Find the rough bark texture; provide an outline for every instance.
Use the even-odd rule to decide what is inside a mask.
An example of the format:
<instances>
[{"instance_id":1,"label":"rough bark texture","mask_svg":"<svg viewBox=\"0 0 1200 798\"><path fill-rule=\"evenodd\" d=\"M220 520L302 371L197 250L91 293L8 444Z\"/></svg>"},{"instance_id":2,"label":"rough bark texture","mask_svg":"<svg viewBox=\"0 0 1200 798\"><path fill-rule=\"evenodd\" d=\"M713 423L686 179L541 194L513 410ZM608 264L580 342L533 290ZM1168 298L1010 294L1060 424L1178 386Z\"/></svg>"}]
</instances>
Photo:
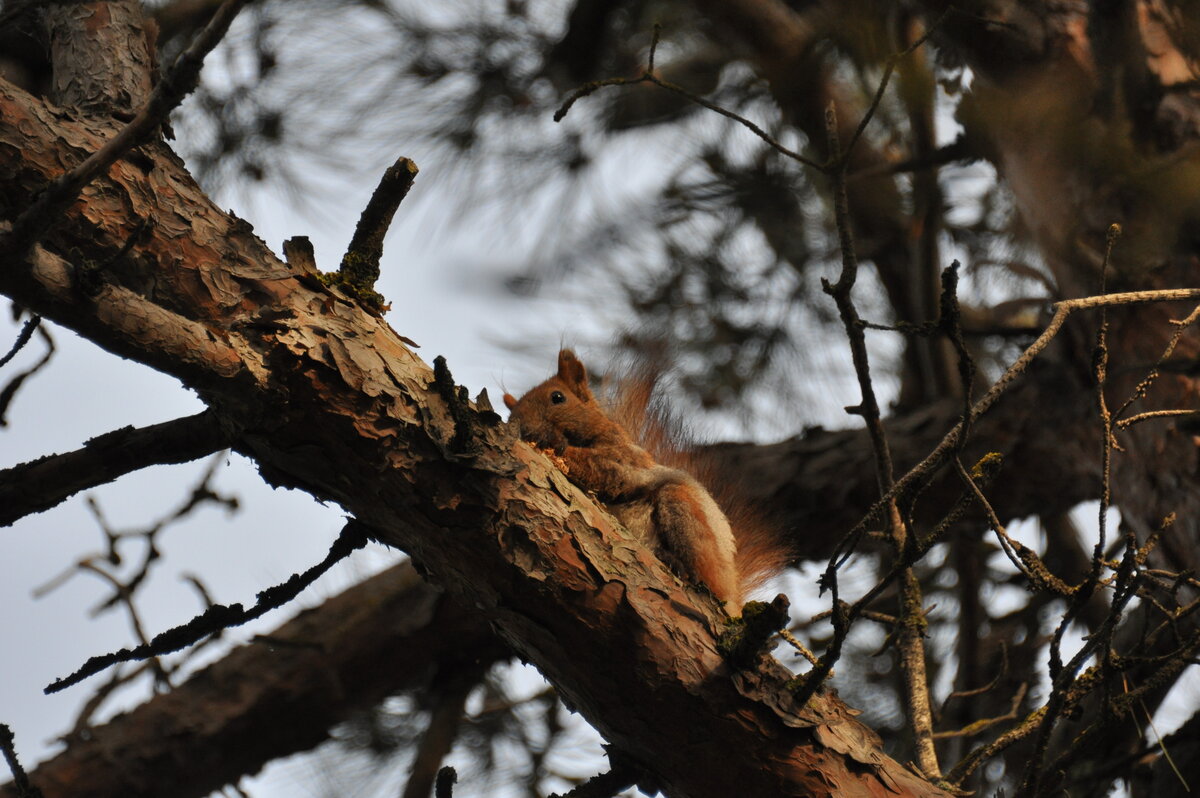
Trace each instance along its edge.
<instances>
[{"instance_id":1,"label":"rough bark texture","mask_svg":"<svg viewBox=\"0 0 1200 798\"><path fill-rule=\"evenodd\" d=\"M259 641L237 648L178 687L69 741L66 750L37 767L31 778L46 798L98 798L121 795L130 798L200 798L261 769L269 761L312 748L327 739L330 728L394 693L425 687L436 674L477 673L479 668L508 656L508 651L490 631L478 613L466 611L422 580L408 563L390 569L295 617ZM0 797L16 798L12 784L0 787Z\"/></svg>"},{"instance_id":2,"label":"rough bark texture","mask_svg":"<svg viewBox=\"0 0 1200 798\"><path fill-rule=\"evenodd\" d=\"M139 0L122 0L114 2L51 4L47 11L54 79L52 97L56 103L88 113L114 113L127 117L147 100L151 87L153 54L148 46Z\"/></svg>"},{"instance_id":3,"label":"rough bark texture","mask_svg":"<svg viewBox=\"0 0 1200 798\"><path fill-rule=\"evenodd\" d=\"M715 650L721 615L713 603L686 588L643 548L632 544L544 458L468 407L455 391L437 389L431 372L385 323L319 283L293 275L242 223L222 213L204 197L164 146L141 147L137 164L120 161L55 226L30 264L4 259L0 291L108 348L180 377L241 432L235 448L257 460L266 479L339 503L387 542L400 546L463 601L479 609L521 655L536 663L562 693L610 742L633 756L674 796L813 795L939 794L937 790L882 754L876 737L832 696L817 696L806 708L792 705L783 668L768 662L747 673L733 673ZM48 180L112 133L98 123L63 120L27 94L0 83L0 212L10 217ZM152 224L127 254L116 257L143 219Z\"/></svg>"}]
</instances>

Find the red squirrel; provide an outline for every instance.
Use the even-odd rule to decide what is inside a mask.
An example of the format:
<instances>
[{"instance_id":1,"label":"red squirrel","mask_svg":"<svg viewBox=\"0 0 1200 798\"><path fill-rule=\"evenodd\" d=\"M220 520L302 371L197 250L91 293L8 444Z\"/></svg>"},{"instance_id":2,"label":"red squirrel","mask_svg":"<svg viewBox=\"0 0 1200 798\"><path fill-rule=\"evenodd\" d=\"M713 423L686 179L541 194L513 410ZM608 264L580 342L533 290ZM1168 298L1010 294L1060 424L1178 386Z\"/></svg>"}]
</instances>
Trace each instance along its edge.
<instances>
[{"instance_id":1,"label":"red squirrel","mask_svg":"<svg viewBox=\"0 0 1200 798\"><path fill-rule=\"evenodd\" d=\"M789 558L781 540L747 518L750 535L734 529L713 496L686 469L659 464L651 454L633 439L626 427L606 414L590 390L586 369L571 350L559 351L557 373L518 399L507 393L503 399L525 440L558 455L565 475L577 486L592 493L634 535L683 576L705 586L734 613L740 610L744 589L767 572L780 569ZM647 401L625 403L639 406L633 411L645 413Z\"/></svg>"}]
</instances>

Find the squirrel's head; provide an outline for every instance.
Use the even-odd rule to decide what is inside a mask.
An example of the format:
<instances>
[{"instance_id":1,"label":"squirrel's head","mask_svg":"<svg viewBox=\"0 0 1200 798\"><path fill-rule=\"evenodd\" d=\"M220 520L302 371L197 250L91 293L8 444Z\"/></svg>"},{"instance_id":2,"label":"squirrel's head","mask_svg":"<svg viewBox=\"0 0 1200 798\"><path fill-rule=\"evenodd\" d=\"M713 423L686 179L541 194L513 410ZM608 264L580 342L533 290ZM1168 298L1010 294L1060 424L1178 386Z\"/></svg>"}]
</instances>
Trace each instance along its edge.
<instances>
[{"instance_id":1,"label":"squirrel's head","mask_svg":"<svg viewBox=\"0 0 1200 798\"><path fill-rule=\"evenodd\" d=\"M559 352L557 373L525 394L518 400L510 394L504 394L504 403L511 410L510 420L518 421L522 438L543 447L562 451L566 445L589 446L599 437L607 433L613 424L601 411L589 387L586 369L571 350L564 349Z\"/></svg>"}]
</instances>

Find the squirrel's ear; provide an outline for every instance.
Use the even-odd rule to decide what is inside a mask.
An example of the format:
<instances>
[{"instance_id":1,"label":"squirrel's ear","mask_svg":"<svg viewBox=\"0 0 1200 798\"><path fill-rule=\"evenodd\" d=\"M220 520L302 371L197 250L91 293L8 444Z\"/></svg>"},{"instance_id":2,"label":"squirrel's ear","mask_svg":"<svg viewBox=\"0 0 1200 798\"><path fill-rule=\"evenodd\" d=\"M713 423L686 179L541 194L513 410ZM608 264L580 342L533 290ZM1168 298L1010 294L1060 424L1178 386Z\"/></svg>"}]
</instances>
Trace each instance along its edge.
<instances>
[{"instance_id":1,"label":"squirrel's ear","mask_svg":"<svg viewBox=\"0 0 1200 798\"><path fill-rule=\"evenodd\" d=\"M506 393L503 396L503 400L506 407L510 410L514 410L517 404L517 399L510 394Z\"/></svg>"},{"instance_id":2,"label":"squirrel's ear","mask_svg":"<svg viewBox=\"0 0 1200 798\"><path fill-rule=\"evenodd\" d=\"M588 402L593 399L588 383L588 379L585 367L570 349L563 349L559 351L558 362L558 370L557 377L565 383L567 387L581 399Z\"/></svg>"}]
</instances>

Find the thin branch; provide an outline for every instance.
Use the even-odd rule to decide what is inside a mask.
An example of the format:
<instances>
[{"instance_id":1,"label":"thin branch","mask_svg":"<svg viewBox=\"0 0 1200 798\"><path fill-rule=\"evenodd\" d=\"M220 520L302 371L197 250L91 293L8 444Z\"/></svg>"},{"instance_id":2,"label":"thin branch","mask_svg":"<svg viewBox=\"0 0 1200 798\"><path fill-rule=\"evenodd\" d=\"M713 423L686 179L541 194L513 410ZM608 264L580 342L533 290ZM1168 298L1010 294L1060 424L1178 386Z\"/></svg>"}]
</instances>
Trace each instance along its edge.
<instances>
[{"instance_id":1,"label":"thin branch","mask_svg":"<svg viewBox=\"0 0 1200 798\"><path fill-rule=\"evenodd\" d=\"M1073 678L1069 678L1075 671L1068 667L1062 674L1069 677L1066 683L1053 684L1050 701L1029 714L1017 725L991 743L971 751L945 776L950 784L962 785L979 766L1005 749L1043 729L1053 703L1058 702L1058 712L1072 712L1100 678L1099 666L1093 666ZM1128 706L1181 670L1200 647L1200 632L1174 656L1166 659L1146 683L1126 693L1120 700L1123 705ZM1097 722L1074 737L1073 750L1079 751L1093 734L1107 723L1123 716L1114 707L1108 707L1099 713ZM1121 613L1111 613L1104 623L1114 626ZM1089 642L1104 638L1098 634L1087 638ZM1055 770L1066 763L1061 759L1055 763ZM1114 597L1114 607L1119 602Z\"/></svg>"},{"instance_id":2,"label":"thin branch","mask_svg":"<svg viewBox=\"0 0 1200 798\"><path fill-rule=\"evenodd\" d=\"M152 671L154 665L162 663L157 657L126 670L119 667L114 669L108 681L96 688L78 712L70 731L63 735L63 740L74 741L82 738L93 728L92 719L108 699L118 688L130 684L143 675Z\"/></svg>"},{"instance_id":3,"label":"thin branch","mask_svg":"<svg viewBox=\"0 0 1200 798\"><path fill-rule=\"evenodd\" d=\"M1166 684L1174 680L1183 669L1193 663L1193 659L1200 648L1200 632L1196 632L1174 653L1161 659L1157 669L1137 687L1130 689L1126 686L1125 692L1108 702L1087 727L1073 736L1069 747L1059 755L1047 769L1048 772L1065 772L1067 767L1080 756L1095 749L1095 738L1108 727L1116 723L1126 722L1133 714L1134 708L1142 702L1147 694L1159 690Z\"/></svg>"},{"instance_id":4,"label":"thin branch","mask_svg":"<svg viewBox=\"0 0 1200 798\"><path fill-rule=\"evenodd\" d=\"M44 326L35 326L28 329L32 332L36 332L44 342L47 348L44 354L31 366L12 377L0 390L0 427L7 426L7 412L18 391L26 381L47 366L56 351L54 340ZM17 347L14 347L13 353L15 353Z\"/></svg>"},{"instance_id":5,"label":"thin branch","mask_svg":"<svg viewBox=\"0 0 1200 798\"><path fill-rule=\"evenodd\" d=\"M0 723L0 749L12 774L18 798L42 798L42 792L30 783L28 776L18 760L15 749L15 738L10 728L5 724Z\"/></svg>"},{"instance_id":6,"label":"thin branch","mask_svg":"<svg viewBox=\"0 0 1200 798\"><path fill-rule=\"evenodd\" d=\"M1133 416L1116 421L1114 425L1114 429L1124 429L1137 424L1150 420L1169 417L1200 417L1200 411L1188 409L1177 409L1173 410L1164 410L1144 412Z\"/></svg>"},{"instance_id":7,"label":"thin branch","mask_svg":"<svg viewBox=\"0 0 1200 798\"><path fill-rule=\"evenodd\" d=\"M146 633L139 613L134 602L133 595L137 584L132 586L124 583L113 574L98 566L94 561L87 560L79 563L79 569L97 576L107 583L113 589L116 601L125 607L135 636L139 643L139 649L149 646L149 639ZM169 686L170 680L166 670L158 657L149 657L148 662L153 674L158 685Z\"/></svg>"},{"instance_id":8,"label":"thin branch","mask_svg":"<svg viewBox=\"0 0 1200 798\"><path fill-rule=\"evenodd\" d=\"M851 228L844 158L841 154L835 107L831 103L826 112L826 132L829 157L834 166L828 173L832 183L835 221L842 258L842 269L836 284L823 279L822 288L835 302L850 344L853 365L861 396L860 404L846 411L862 417L866 424L874 453L876 477L881 496L888 494L894 483L893 463L871 376L864 330L852 297L859 266ZM918 578L909 566L900 572L901 596L896 637L896 646L905 688L908 719L914 736L920 768L929 779L940 775L932 734L932 710L923 645L926 623L922 607L922 593ZM914 543L893 496L886 508L889 534L897 559L901 560ZM825 571L823 586L837 577L832 571Z\"/></svg>"},{"instance_id":9,"label":"thin branch","mask_svg":"<svg viewBox=\"0 0 1200 798\"><path fill-rule=\"evenodd\" d=\"M972 407L967 421L973 423L991 408L1055 337L1068 318L1076 312L1102 307L1200 299L1200 288L1182 288L1118 293L1065 300L1053 304L1054 316L1039 336ZM860 521L845 534L831 557L830 568L839 567L850 555L869 524L900 494L930 480L957 449L965 425L961 421L951 429L928 455L899 479L888 493L873 503Z\"/></svg>"},{"instance_id":10,"label":"thin branch","mask_svg":"<svg viewBox=\"0 0 1200 798\"><path fill-rule=\"evenodd\" d=\"M861 320L851 298L851 293L857 279L858 261L849 219L849 208L844 169L836 169L829 175L833 183L835 224L837 228L842 259L842 269L836 284L822 278L822 289L835 301L850 343L853 364L861 395L861 404L846 409L846 412L863 417L866 423L875 459L876 479L882 495L887 494L893 484L893 466L877 400L871 379L869 362ZM831 105L826 109L826 130L831 158L835 163L840 161L840 155L835 108Z\"/></svg>"},{"instance_id":11,"label":"thin branch","mask_svg":"<svg viewBox=\"0 0 1200 798\"><path fill-rule=\"evenodd\" d=\"M106 576L129 559L121 544L130 540L138 540L143 544L140 561L127 577L110 576L118 589L91 609L90 616L96 617L120 603L125 592L132 596L149 578L152 565L160 559L159 535L172 524L182 520L209 502L223 506L232 512L238 509L238 499L234 496L222 496L214 491L211 484L218 468L224 460L224 453L217 453L186 498L173 510L154 521L147 527L131 530L115 530L105 517L97 500L92 496L86 497L86 506L93 516L105 539L105 551L82 556L73 566L33 591L34 598L40 598L58 588L77 572L96 567L99 562L112 568L106 568ZM213 605L204 592L200 591L206 608Z\"/></svg>"},{"instance_id":12,"label":"thin branch","mask_svg":"<svg viewBox=\"0 0 1200 798\"><path fill-rule=\"evenodd\" d=\"M236 15L248 0L226 0L189 48L180 55L172 67L161 79L145 105L126 126L103 146L69 172L52 181L15 221L9 233L0 244L0 248L20 257L40 238L65 208L73 202L83 188L133 148L145 142L164 122L171 111L196 87L205 56L221 41Z\"/></svg>"},{"instance_id":13,"label":"thin branch","mask_svg":"<svg viewBox=\"0 0 1200 798\"><path fill-rule=\"evenodd\" d=\"M831 158L835 169L844 169L852 151L864 133L868 125L881 104L885 90L896 67L901 60L914 52L925 43L932 34L941 24L952 8L947 8L927 29L919 38L902 51L890 56L885 66L884 73L877 87L876 93L868 108L851 137L840 160Z\"/></svg>"},{"instance_id":14,"label":"thin branch","mask_svg":"<svg viewBox=\"0 0 1200 798\"><path fill-rule=\"evenodd\" d=\"M1033 733L1045 712L1044 705L1030 713L1021 722L989 744L976 748L967 755L946 774L945 779L949 784L960 785L983 763Z\"/></svg>"},{"instance_id":15,"label":"thin branch","mask_svg":"<svg viewBox=\"0 0 1200 798\"><path fill-rule=\"evenodd\" d=\"M354 520L346 525L322 562L299 574L293 574L287 581L259 593L255 606L245 610L241 604L225 605L214 605L184 625L170 629L155 636L148 644L91 658L72 674L56 681L44 688L46 694L59 692L117 663L143 659L172 652L188 646L217 631L247 623L290 601L338 562L368 542L365 528Z\"/></svg>"},{"instance_id":16,"label":"thin branch","mask_svg":"<svg viewBox=\"0 0 1200 798\"><path fill-rule=\"evenodd\" d=\"M1003 523L982 490L974 475L968 472L956 457L954 464L961 481L966 485L983 508L989 524L995 533L1001 548L1017 570L1027 579L1033 589L1049 592L1061 596L1072 596L1076 589L1065 584L1053 574L1033 551L1009 535Z\"/></svg>"},{"instance_id":17,"label":"thin branch","mask_svg":"<svg viewBox=\"0 0 1200 798\"><path fill-rule=\"evenodd\" d=\"M1144 397L1159 375L1161 369L1170 357L1187 329L1200 318L1200 306L1196 306L1188 316L1179 321L1171 321L1177 327L1163 353L1147 375L1135 388L1129 397L1113 415L1118 420L1130 406ZM1117 422L1117 428L1123 428L1138 422L1131 420L1123 419Z\"/></svg>"},{"instance_id":18,"label":"thin branch","mask_svg":"<svg viewBox=\"0 0 1200 798\"><path fill-rule=\"evenodd\" d=\"M660 30L656 24L648 61L648 68L637 78L609 78L585 84L570 94L553 116L555 122L561 122L575 102L603 88L611 86L630 86L642 83L650 83L677 94L698 105L732 120L740 124L781 154L800 163L823 172L827 171L827 167L785 146L752 121L736 113L724 108L654 74L654 61Z\"/></svg>"},{"instance_id":19,"label":"thin branch","mask_svg":"<svg viewBox=\"0 0 1200 798\"><path fill-rule=\"evenodd\" d=\"M1152 715L1140 698L1137 703L1143 714L1149 727L1153 732L1157 741L1152 748L1157 748L1162 751L1164 757L1172 771L1183 787L1185 791L1190 793L1191 789L1185 777L1171 755L1162 735L1157 728Z\"/></svg>"},{"instance_id":20,"label":"thin branch","mask_svg":"<svg viewBox=\"0 0 1200 798\"><path fill-rule=\"evenodd\" d=\"M25 321L14 343L7 354L0 358L0 367L2 367L11 361L24 346L30 341L35 330L40 323L41 319L40 315L34 314Z\"/></svg>"},{"instance_id":21,"label":"thin branch","mask_svg":"<svg viewBox=\"0 0 1200 798\"><path fill-rule=\"evenodd\" d=\"M141 428L127 427L93 438L80 449L68 453L51 455L0 471L0 526L8 526L22 517L49 509L80 491L111 482L122 476L152 465L185 463L230 447L235 435L211 409L195 415Z\"/></svg>"},{"instance_id":22,"label":"thin branch","mask_svg":"<svg viewBox=\"0 0 1200 798\"><path fill-rule=\"evenodd\" d=\"M818 666L805 675L802 687L797 694L797 701L802 704L810 698L820 684L832 671L833 663L837 661L843 642L851 624L860 616L896 625L896 619L871 613L867 608L887 587L933 547L953 523L948 519L959 517L975 499L975 494L965 494L944 521L938 525L934 533L906 547L886 575L851 605L839 600L837 575L827 584L832 594L832 609L814 616L813 620L829 617L834 628L834 636ZM999 455L991 454L983 457L973 468L973 480L987 482L998 473Z\"/></svg>"},{"instance_id":23,"label":"thin branch","mask_svg":"<svg viewBox=\"0 0 1200 798\"><path fill-rule=\"evenodd\" d=\"M1104 565L1107 535L1107 518L1111 500L1111 462L1113 443L1113 423L1105 395L1108 363L1107 337L1108 327L1108 312L1105 306L1101 311L1093 358L1093 364L1096 381L1097 409L1101 424L1102 477L1097 539L1093 551L1089 573L1081 585L1075 590L1067 609L1053 634L1049 648L1048 675L1053 686L1066 690L1061 655L1061 643L1068 627L1097 589ZM1047 703L1047 714L1041 721L1034 753L1026 767L1023 784L1034 796L1039 792L1043 777L1042 766L1050 733L1062 708L1063 699L1056 691ZM1113 224L1108 227L1100 277L1100 294L1106 292L1108 271L1113 248L1121 233L1120 225ZM1122 593L1119 583L1117 593L1102 628L1114 628L1124 602L1117 603ZM1085 661L1080 651L1070 660L1071 671L1065 677L1070 680ZM1134 564L1133 551L1128 551L1118 573L1128 572L1132 576ZM1098 633L1085 643L1083 650L1095 650L1101 637Z\"/></svg>"},{"instance_id":24,"label":"thin branch","mask_svg":"<svg viewBox=\"0 0 1200 798\"><path fill-rule=\"evenodd\" d=\"M879 624L886 627L894 627L897 622L897 618L893 615L877 611L863 609L854 613L854 619L862 618ZM799 626L804 627L809 627L820 621L830 618L832 615L832 610L824 610L813 615L806 621L802 622Z\"/></svg>"},{"instance_id":25,"label":"thin branch","mask_svg":"<svg viewBox=\"0 0 1200 798\"><path fill-rule=\"evenodd\" d=\"M1015 719L1022 701L1023 701L1028 689L1028 684L1022 682L1012 699L1010 711L1004 715L977 720L959 730L938 732L933 735L935 739L945 739L970 736L977 734L992 726L1002 722Z\"/></svg>"},{"instance_id":26,"label":"thin branch","mask_svg":"<svg viewBox=\"0 0 1200 798\"><path fill-rule=\"evenodd\" d=\"M819 666L819 661L816 655L787 629L783 629L778 632L779 636L792 647L813 666Z\"/></svg>"},{"instance_id":27,"label":"thin branch","mask_svg":"<svg viewBox=\"0 0 1200 798\"><path fill-rule=\"evenodd\" d=\"M1067 664L1061 667L1051 684L1050 697L1045 706L1045 711L1034 726L1037 732L1033 755L1029 758L1026 771L1022 781L1022 794L1037 794L1043 774L1041 767L1052 730L1057 720L1073 703L1081 700L1081 692L1072 690L1073 685L1081 682L1085 685L1103 678L1103 673L1099 673L1101 666L1093 666L1087 673L1076 677L1085 662L1107 643L1120 620L1125 606L1136 595L1135 560L1131 555L1122 560L1109 612L1098 630L1084 639L1083 644ZM1080 598L1086 592L1079 589L1059 629L1065 628L1075 605L1082 602ZM1102 664L1107 664L1107 659L1101 659Z\"/></svg>"}]
</instances>

